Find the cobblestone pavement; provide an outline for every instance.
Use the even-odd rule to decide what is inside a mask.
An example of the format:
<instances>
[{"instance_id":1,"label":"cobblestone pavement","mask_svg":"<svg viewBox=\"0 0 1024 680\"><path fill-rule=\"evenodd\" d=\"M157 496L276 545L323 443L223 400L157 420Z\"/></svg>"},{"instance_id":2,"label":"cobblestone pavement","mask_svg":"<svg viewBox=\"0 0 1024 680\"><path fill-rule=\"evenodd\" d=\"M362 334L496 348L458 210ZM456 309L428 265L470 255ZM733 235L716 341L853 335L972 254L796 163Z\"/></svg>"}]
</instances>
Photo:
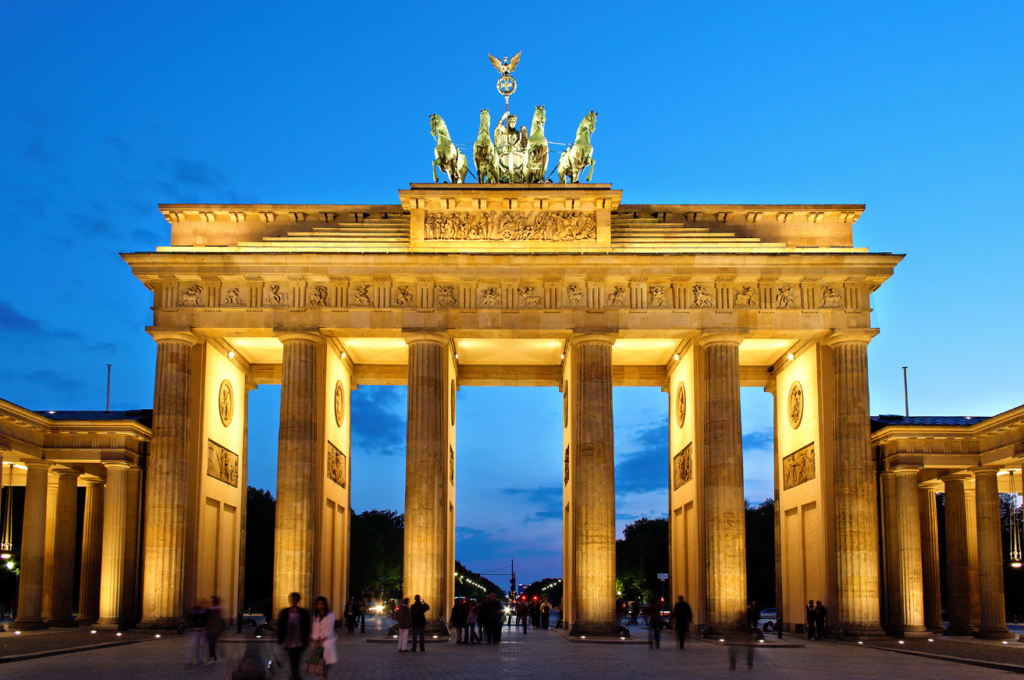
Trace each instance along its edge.
<instances>
[{"instance_id":1,"label":"cobblestone pavement","mask_svg":"<svg viewBox=\"0 0 1024 680\"><path fill-rule=\"evenodd\" d=\"M1009 676L1006 672L860 647L826 642L812 643L802 648L754 649L754 670L747 670L744 648L737 653L737 672L728 669L728 650L723 646L697 641L690 641L683 652L673 647L673 638L664 639L661 650L652 650L644 645L597 644L570 642L553 630L506 634L500 646L465 646L452 643L427 645L426 653L397 654L396 646L366 643L366 636L339 635L338 650L342 662L330 672L331 679L438 678L446 680L503 678L586 679L654 677L719 678L742 676L761 678L826 677L919 679L969 677L980 680ZM223 644L225 663L189 668L184 666L184 642L180 637L0 665L0 676L6 680L28 680L58 678L62 680L127 679L163 680L168 679L208 680L230 677L231 660L240 657L244 644ZM288 677L285 672L274 677Z\"/></svg>"}]
</instances>

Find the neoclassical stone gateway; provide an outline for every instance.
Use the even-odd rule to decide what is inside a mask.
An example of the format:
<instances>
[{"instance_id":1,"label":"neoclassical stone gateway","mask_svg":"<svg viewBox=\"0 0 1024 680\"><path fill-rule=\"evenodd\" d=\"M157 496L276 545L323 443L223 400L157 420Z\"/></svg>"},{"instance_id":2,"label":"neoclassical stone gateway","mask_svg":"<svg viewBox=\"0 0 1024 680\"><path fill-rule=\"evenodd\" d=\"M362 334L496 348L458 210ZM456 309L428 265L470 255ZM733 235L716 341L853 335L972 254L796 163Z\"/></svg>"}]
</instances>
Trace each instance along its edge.
<instances>
[{"instance_id":1,"label":"neoclassical stone gateway","mask_svg":"<svg viewBox=\"0 0 1024 680\"><path fill-rule=\"evenodd\" d=\"M339 597L347 591L349 392L361 384L409 385L405 582L407 594L421 593L441 616L453 595L456 459L454 396L460 385L552 385L564 394L564 552L565 618L586 630L607 630L615 620L613 385L656 385L670 393L672 588L694 602L699 622L722 628L738 625L747 601L739 386L763 386L777 395L778 446L785 600L796 603L809 596L828 602L836 625L852 632L880 632L879 525L868 406L866 348L872 336L869 299L902 257L853 247L852 229L864 206L624 205L611 185L414 185L400 193L400 205L166 205L161 208L172 227L171 247L123 256L154 295L153 335L158 347L153 443L146 492L143 625L168 625L211 572L231 583L237 576L244 483L245 453L245 394L259 384L282 384L274 603L293 590Z\"/></svg>"}]
</instances>

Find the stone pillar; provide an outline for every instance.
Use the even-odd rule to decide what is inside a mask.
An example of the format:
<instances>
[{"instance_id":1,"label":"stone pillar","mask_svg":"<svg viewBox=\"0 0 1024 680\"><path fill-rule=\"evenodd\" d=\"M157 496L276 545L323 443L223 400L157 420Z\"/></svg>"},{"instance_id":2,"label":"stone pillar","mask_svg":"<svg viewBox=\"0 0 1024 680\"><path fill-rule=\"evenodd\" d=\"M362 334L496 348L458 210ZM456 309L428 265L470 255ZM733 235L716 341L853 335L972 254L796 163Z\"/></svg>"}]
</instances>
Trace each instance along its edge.
<instances>
[{"instance_id":1,"label":"stone pillar","mask_svg":"<svg viewBox=\"0 0 1024 680\"><path fill-rule=\"evenodd\" d=\"M614 440L612 398L612 372L611 355L615 337L610 335L587 334L572 337L570 398L573 402L573 440L576 451L574 472L576 476L573 492L573 515L575 582L575 613L580 633L616 633L618 626L615 608L616 600Z\"/></svg>"},{"instance_id":2,"label":"stone pillar","mask_svg":"<svg viewBox=\"0 0 1024 680\"><path fill-rule=\"evenodd\" d=\"M103 534L104 488L102 480L87 480L85 484L86 493L85 498L79 605L79 613L76 621L79 626L87 626L97 622L99 615L101 565Z\"/></svg>"},{"instance_id":3,"label":"stone pillar","mask_svg":"<svg viewBox=\"0 0 1024 680\"><path fill-rule=\"evenodd\" d=\"M198 339L189 333L150 331L157 343L157 353L153 419L153 434L149 449L146 478L143 577L143 616L139 626L143 628L177 628L184 611L183 595L185 526L188 495L188 478L190 418L191 349Z\"/></svg>"},{"instance_id":4,"label":"stone pillar","mask_svg":"<svg viewBox=\"0 0 1024 680\"><path fill-rule=\"evenodd\" d=\"M128 524L129 506L128 479L129 467L128 463L107 463L107 478L104 496L104 521L100 600L100 614L97 624L97 628L118 629L126 626L124 614L124 600L126 568L134 556L129 553L128 538L129 531Z\"/></svg>"},{"instance_id":5,"label":"stone pillar","mask_svg":"<svg viewBox=\"0 0 1024 680\"><path fill-rule=\"evenodd\" d=\"M445 420L446 375L448 362L449 340L445 334L408 334L405 339L409 346L407 442L404 553L404 595L411 599L417 594L432 607L426 616L432 622L448 613L440 611L448 570L445 563L447 536L447 510L445 506L447 442L447 424Z\"/></svg>"},{"instance_id":6,"label":"stone pillar","mask_svg":"<svg viewBox=\"0 0 1024 680\"><path fill-rule=\"evenodd\" d=\"M1005 639L1013 637L1006 626L1001 531L997 468L975 468L979 587L981 604L981 621L975 636L986 639Z\"/></svg>"},{"instance_id":7,"label":"stone pillar","mask_svg":"<svg viewBox=\"0 0 1024 680\"><path fill-rule=\"evenodd\" d=\"M122 617L127 627L133 626L138 620L138 582L140 549L139 551L141 498L142 484L142 469L133 465L128 471L128 492L126 526L127 532L125 543L125 569L122 608Z\"/></svg>"},{"instance_id":8,"label":"stone pillar","mask_svg":"<svg viewBox=\"0 0 1024 680\"><path fill-rule=\"evenodd\" d=\"M876 466L870 443L867 345L873 335L869 333L836 333L829 341L833 354L833 409L834 513L837 553L837 580L838 602L836 624L845 634L864 636L881 635L879 597L879 545Z\"/></svg>"},{"instance_id":9,"label":"stone pillar","mask_svg":"<svg viewBox=\"0 0 1024 680\"><path fill-rule=\"evenodd\" d=\"M289 333L279 335L284 347L283 357L279 438L273 599L275 611L288 606L288 595L292 592L300 593L303 607L311 608L314 599L313 580L317 502L319 400L320 354L323 337L312 333Z\"/></svg>"},{"instance_id":10,"label":"stone pillar","mask_svg":"<svg viewBox=\"0 0 1024 680\"><path fill-rule=\"evenodd\" d=\"M21 558L19 585L18 615L11 627L15 630L28 630L45 628L46 624L42 617L42 598L44 567L47 492L49 464L35 461L25 462L27 468L22 539L20 548Z\"/></svg>"},{"instance_id":11,"label":"stone pillar","mask_svg":"<svg viewBox=\"0 0 1024 680\"><path fill-rule=\"evenodd\" d=\"M744 627L747 595L745 545L745 506L743 488L742 436L740 399L739 356L740 335L704 335L699 342L703 350L703 429L704 505L706 514L707 576L707 623L715 630L738 630Z\"/></svg>"},{"instance_id":12,"label":"stone pillar","mask_svg":"<svg viewBox=\"0 0 1024 680\"><path fill-rule=\"evenodd\" d=\"M971 635L974 631L971 614L971 597L965 481L962 476L943 477L945 489L945 517L947 576L949 601L948 605L949 625L945 632L946 635Z\"/></svg>"},{"instance_id":13,"label":"stone pillar","mask_svg":"<svg viewBox=\"0 0 1024 680\"><path fill-rule=\"evenodd\" d=\"M45 527L44 561L42 600L42 618L46 621L51 618L54 554L56 534L57 502L58 490L58 477L51 473L48 477Z\"/></svg>"},{"instance_id":14,"label":"stone pillar","mask_svg":"<svg viewBox=\"0 0 1024 680\"><path fill-rule=\"evenodd\" d=\"M973 627L977 628L981 620L981 606L979 580L977 512L976 493L975 481L971 478L966 478L964 487L965 501L964 505L966 517L968 556L968 563L970 583L971 621Z\"/></svg>"},{"instance_id":15,"label":"stone pillar","mask_svg":"<svg viewBox=\"0 0 1024 680\"><path fill-rule=\"evenodd\" d=\"M920 519L923 582L924 624L929 631L938 634L944 632L942 613L939 542L935 488L929 485L921 485L918 490L919 511Z\"/></svg>"},{"instance_id":16,"label":"stone pillar","mask_svg":"<svg viewBox=\"0 0 1024 680\"><path fill-rule=\"evenodd\" d=\"M898 634L902 637L927 637L928 630L925 626L925 579L923 571L921 548L921 513L918 501L918 468L898 468L894 471L896 486L896 503L893 523L896 530L896 557L898 561L899 581L900 628Z\"/></svg>"},{"instance_id":17,"label":"stone pillar","mask_svg":"<svg viewBox=\"0 0 1024 680\"><path fill-rule=\"evenodd\" d=\"M73 627L75 623L73 616L74 603L73 598L75 567L75 550L77 527L77 478L81 473L77 471L62 470L57 472L57 493L55 505L53 563L50 573L50 616L46 623L52 627Z\"/></svg>"}]
</instances>

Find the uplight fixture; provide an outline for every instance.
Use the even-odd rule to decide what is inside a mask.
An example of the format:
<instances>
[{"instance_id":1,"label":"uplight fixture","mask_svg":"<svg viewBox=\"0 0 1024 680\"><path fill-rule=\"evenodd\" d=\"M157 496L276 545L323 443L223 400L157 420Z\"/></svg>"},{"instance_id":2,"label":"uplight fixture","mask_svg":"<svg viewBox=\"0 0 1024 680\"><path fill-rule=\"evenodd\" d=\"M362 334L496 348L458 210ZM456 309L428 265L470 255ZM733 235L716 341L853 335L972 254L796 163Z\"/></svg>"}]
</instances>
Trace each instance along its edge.
<instances>
[{"instance_id":1,"label":"uplight fixture","mask_svg":"<svg viewBox=\"0 0 1024 680\"><path fill-rule=\"evenodd\" d=\"M228 357L232 359L234 358L235 354L236 353L232 350L231 349L228 353Z\"/></svg>"},{"instance_id":2,"label":"uplight fixture","mask_svg":"<svg viewBox=\"0 0 1024 680\"><path fill-rule=\"evenodd\" d=\"M790 353L788 355L788 360L790 361L794 360L795 356L794 354Z\"/></svg>"}]
</instances>

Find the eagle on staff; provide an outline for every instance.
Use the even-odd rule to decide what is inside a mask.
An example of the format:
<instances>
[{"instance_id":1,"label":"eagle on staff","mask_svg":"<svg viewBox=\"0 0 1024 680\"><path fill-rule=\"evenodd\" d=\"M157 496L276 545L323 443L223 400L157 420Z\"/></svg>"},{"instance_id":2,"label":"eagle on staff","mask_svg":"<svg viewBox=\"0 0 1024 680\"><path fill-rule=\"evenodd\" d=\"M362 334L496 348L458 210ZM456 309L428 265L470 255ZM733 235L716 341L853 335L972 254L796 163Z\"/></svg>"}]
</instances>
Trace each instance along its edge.
<instances>
[{"instance_id":1,"label":"eagle on staff","mask_svg":"<svg viewBox=\"0 0 1024 680\"><path fill-rule=\"evenodd\" d=\"M507 54L504 58L504 63L499 59L487 53L492 64L503 77L509 76L516 68L520 59L521 51L510 60L508 59Z\"/></svg>"}]
</instances>

